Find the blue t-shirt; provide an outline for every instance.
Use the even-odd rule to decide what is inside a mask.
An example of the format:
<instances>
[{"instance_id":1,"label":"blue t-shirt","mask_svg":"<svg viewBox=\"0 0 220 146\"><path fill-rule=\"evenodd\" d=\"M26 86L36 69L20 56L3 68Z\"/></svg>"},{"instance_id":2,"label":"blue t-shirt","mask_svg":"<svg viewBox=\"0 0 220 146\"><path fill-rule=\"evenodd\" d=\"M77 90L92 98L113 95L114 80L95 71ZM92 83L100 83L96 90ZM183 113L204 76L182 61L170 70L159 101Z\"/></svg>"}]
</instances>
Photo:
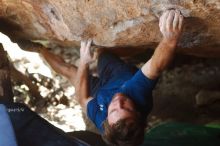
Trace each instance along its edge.
<instances>
[{"instance_id":1,"label":"blue t-shirt","mask_svg":"<svg viewBox=\"0 0 220 146\"><path fill-rule=\"evenodd\" d=\"M87 114L89 118L96 126L99 130L101 132L103 132L103 128L102 126L103 122L107 117L107 113L108 107L111 101L113 96L117 93L122 93L128 96L137 106L143 118L146 118L152 108L153 103L152 100L152 91L154 88L156 84L157 80L153 80L149 79L143 74L141 70L139 70L134 75L130 73L125 73L116 79L113 80L105 85L99 89L97 96L88 102L87 107Z\"/></svg>"},{"instance_id":2,"label":"blue t-shirt","mask_svg":"<svg viewBox=\"0 0 220 146\"><path fill-rule=\"evenodd\" d=\"M0 127L0 146L17 146L16 140L12 124L6 108L3 104L0 104L0 120L1 118Z\"/></svg>"}]
</instances>

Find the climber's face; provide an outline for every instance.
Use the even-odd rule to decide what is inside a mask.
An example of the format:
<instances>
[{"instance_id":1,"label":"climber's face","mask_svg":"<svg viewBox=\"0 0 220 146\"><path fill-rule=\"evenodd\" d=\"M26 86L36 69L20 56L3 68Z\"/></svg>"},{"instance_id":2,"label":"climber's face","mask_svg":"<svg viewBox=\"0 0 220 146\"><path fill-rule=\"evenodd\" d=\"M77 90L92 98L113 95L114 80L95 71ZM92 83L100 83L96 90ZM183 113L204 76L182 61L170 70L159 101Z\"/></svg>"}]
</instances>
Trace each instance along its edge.
<instances>
[{"instance_id":1,"label":"climber's face","mask_svg":"<svg viewBox=\"0 0 220 146\"><path fill-rule=\"evenodd\" d=\"M117 93L113 98L108 108L108 116L107 118L109 125L115 124L117 121L125 119L129 121L133 121L133 120L136 116L136 111L135 106L132 100L125 95L120 93Z\"/></svg>"}]
</instances>

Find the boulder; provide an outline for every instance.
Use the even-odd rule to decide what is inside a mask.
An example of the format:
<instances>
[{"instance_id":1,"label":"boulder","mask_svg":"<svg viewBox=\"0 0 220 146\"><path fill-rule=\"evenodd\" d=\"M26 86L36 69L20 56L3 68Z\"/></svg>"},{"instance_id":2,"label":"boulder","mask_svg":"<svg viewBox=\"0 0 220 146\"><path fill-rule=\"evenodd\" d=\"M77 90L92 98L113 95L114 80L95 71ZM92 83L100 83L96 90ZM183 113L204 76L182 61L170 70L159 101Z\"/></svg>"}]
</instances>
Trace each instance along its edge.
<instances>
[{"instance_id":1,"label":"boulder","mask_svg":"<svg viewBox=\"0 0 220 146\"><path fill-rule=\"evenodd\" d=\"M220 101L220 91L213 91L209 90L211 91L207 90L200 90L196 95L195 97L196 101L196 106L201 107L199 106L204 106L211 105L218 101Z\"/></svg>"},{"instance_id":2,"label":"boulder","mask_svg":"<svg viewBox=\"0 0 220 146\"><path fill-rule=\"evenodd\" d=\"M79 45L80 40L85 39L92 38L94 45L98 46L114 48L129 47L140 50L150 48L155 48L162 37L158 26L158 19L164 10L171 9L178 9L186 18L182 37L178 45L178 51L181 53L205 57L220 57L220 0L165 0L161 1L155 0L64 0L0 0L0 31L6 34L15 42L19 40L29 40L43 44L51 47L55 46L72 47Z\"/></svg>"}]
</instances>

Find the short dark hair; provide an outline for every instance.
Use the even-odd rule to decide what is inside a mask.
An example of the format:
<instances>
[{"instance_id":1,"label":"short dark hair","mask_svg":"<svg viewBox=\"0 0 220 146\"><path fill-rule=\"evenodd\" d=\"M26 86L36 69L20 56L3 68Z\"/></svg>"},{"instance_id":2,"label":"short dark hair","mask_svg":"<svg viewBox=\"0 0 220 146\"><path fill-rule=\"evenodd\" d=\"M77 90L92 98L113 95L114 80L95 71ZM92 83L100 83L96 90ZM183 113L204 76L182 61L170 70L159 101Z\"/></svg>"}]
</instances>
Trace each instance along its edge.
<instances>
[{"instance_id":1,"label":"short dark hair","mask_svg":"<svg viewBox=\"0 0 220 146\"><path fill-rule=\"evenodd\" d=\"M141 118L139 114L138 114L132 122L128 122L128 119L122 119L118 121L114 124L110 126L106 118L103 124L104 132L102 136L105 142L110 145L113 146L137 146L141 144L143 142L144 138L145 129L146 125L146 121Z\"/></svg>"}]
</instances>

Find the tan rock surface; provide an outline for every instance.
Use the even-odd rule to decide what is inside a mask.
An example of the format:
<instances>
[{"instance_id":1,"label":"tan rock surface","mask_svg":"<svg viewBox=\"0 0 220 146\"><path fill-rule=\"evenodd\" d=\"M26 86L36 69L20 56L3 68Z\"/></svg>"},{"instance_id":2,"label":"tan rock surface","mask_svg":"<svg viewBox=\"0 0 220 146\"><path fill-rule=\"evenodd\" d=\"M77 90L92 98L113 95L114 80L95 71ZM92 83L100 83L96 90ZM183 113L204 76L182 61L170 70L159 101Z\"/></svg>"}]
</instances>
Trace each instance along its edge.
<instances>
[{"instance_id":1,"label":"tan rock surface","mask_svg":"<svg viewBox=\"0 0 220 146\"><path fill-rule=\"evenodd\" d=\"M180 52L188 54L206 57L220 57L220 0L163 0L161 1L155 0L75 0L0 0L0 31L3 32L16 42L17 39L26 39L43 43L48 43L53 45L57 45L65 47L72 47L79 44L80 39L92 38L95 45L107 47L124 47L128 46L133 47L140 46L144 46L143 48L155 47L160 40L161 36L158 25L158 18L163 11L167 9L174 8L179 9L186 18L184 32L180 42L178 45Z\"/></svg>"}]
</instances>

